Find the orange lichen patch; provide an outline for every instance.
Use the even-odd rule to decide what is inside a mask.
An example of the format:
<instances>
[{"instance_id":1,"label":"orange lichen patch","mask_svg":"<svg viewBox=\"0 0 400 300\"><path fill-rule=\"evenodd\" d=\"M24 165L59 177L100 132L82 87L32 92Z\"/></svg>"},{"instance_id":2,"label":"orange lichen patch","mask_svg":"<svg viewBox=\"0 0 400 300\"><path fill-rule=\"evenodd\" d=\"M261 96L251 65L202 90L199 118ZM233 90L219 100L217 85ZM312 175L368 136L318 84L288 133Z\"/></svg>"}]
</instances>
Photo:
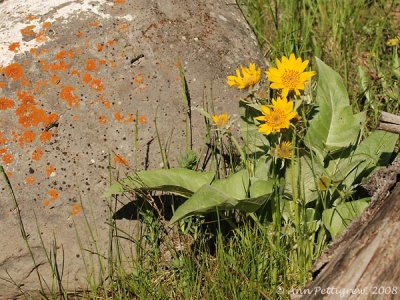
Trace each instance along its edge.
<instances>
[{"instance_id":1,"label":"orange lichen patch","mask_svg":"<svg viewBox=\"0 0 400 300\"><path fill-rule=\"evenodd\" d=\"M106 64L106 60L104 59L100 59L99 62L100 65L105 65Z\"/></svg>"},{"instance_id":2,"label":"orange lichen patch","mask_svg":"<svg viewBox=\"0 0 400 300\"><path fill-rule=\"evenodd\" d=\"M121 113L119 112L115 112L114 115L115 120L118 121L118 122L123 120L123 117Z\"/></svg>"},{"instance_id":3,"label":"orange lichen patch","mask_svg":"<svg viewBox=\"0 0 400 300\"><path fill-rule=\"evenodd\" d=\"M102 43L101 43L97 45L97 51L100 52L104 50L105 45Z\"/></svg>"},{"instance_id":4,"label":"orange lichen patch","mask_svg":"<svg viewBox=\"0 0 400 300\"><path fill-rule=\"evenodd\" d=\"M29 25L20 30L21 34L24 36L34 36L36 35L34 31L32 30L37 26L33 25Z\"/></svg>"},{"instance_id":5,"label":"orange lichen patch","mask_svg":"<svg viewBox=\"0 0 400 300\"><path fill-rule=\"evenodd\" d=\"M80 117L78 115L74 115L73 117L73 121L79 121Z\"/></svg>"},{"instance_id":6,"label":"orange lichen patch","mask_svg":"<svg viewBox=\"0 0 400 300\"><path fill-rule=\"evenodd\" d=\"M16 114L19 118L18 122L25 128L30 127L37 127L41 122L45 126L57 120L58 119L58 115L54 113L48 114L42 109L36 108L36 103L33 97L27 93L23 91L17 91L17 95L21 102L20 106L16 110Z\"/></svg>"},{"instance_id":7,"label":"orange lichen patch","mask_svg":"<svg viewBox=\"0 0 400 300\"><path fill-rule=\"evenodd\" d=\"M26 19L28 21L32 21L40 18L36 16L35 16L31 14L27 16Z\"/></svg>"},{"instance_id":8,"label":"orange lichen patch","mask_svg":"<svg viewBox=\"0 0 400 300\"><path fill-rule=\"evenodd\" d=\"M36 148L32 154L32 159L36 161L40 160L42 158L43 154L43 150L40 148Z\"/></svg>"},{"instance_id":9,"label":"orange lichen patch","mask_svg":"<svg viewBox=\"0 0 400 300\"><path fill-rule=\"evenodd\" d=\"M76 35L78 38L82 38L83 34L83 33L79 31L79 32L76 33Z\"/></svg>"},{"instance_id":10,"label":"orange lichen patch","mask_svg":"<svg viewBox=\"0 0 400 300\"><path fill-rule=\"evenodd\" d=\"M85 69L88 71L93 71L97 70L97 68L96 61L93 59L87 59Z\"/></svg>"},{"instance_id":11,"label":"orange lichen patch","mask_svg":"<svg viewBox=\"0 0 400 300\"><path fill-rule=\"evenodd\" d=\"M9 51L17 52L20 48L20 43L18 42L13 42L15 43L11 43L8 48Z\"/></svg>"},{"instance_id":12,"label":"orange lichen patch","mask_svg":"<svg viewBox=\"0 0 400 300\"><path fill-rule=\"evenodd\" d=\"M59 71L67 71L69 67L70 66L63 61L60 61L62 62L51 64L49 64L50 70L54 72Z\"/></svg>"},{"instance_id":13,"label":"orange lichen patch","mask_svg":"<svg viewBox=\"0 0 400 300\"><path fill-rule=\"evenodd\" d=\"M36 182L36 178L33 176L27 176L25 179L25 183L28 184L32 185L33 184Z\"/></svg>"},{"instance_id":14,"label":"orange lichen patch","mask_svg":"<svg viewBox=\"0 0 400 300\"><path fill-rule=\"evenodd\" d=\"M108 109L111 108L112 105L110 101L106 100L105 99L102 103L104 107Z\"/></svg>"},{"instance_id":15,"label":"orange lichen patch","mask_svg":"<svg viewBox=\"0 0 400 300\"><path fill-rule=\"evenodd\" d=\"M60 77L59 77L56 75L52 75L51 78L51 82L54 84L58 84L60 81Z\"/></svg>"},{"instance_id":16,"label":"orange lichen patch","mask_svg":"<svg viewBox=\"0 0 400 300\"><path fill-rule=\"evenodd\" d=\"M31 131L24 131L19 137L19 143L22 147L24 143L32 143L36 139L36 135L35 132Z\"/></svg>"},{"instance_id":17,"label":"orange lichen patch","mask_svg":"<svg viewBox=\"0 0 400 300\"><path fill-rule=\"evenodd\" d=\"M115 40L111 39L107 41L107 43L110 47L111 46L115 43Z\"/></svg>"},{"instance_id":18,"label":"orange lichen patch","mask_svg":"<svg viewBox=\"0 0 400 300\"><path fill-rule=\"evenodd\" d=\"M42 24L42 28L44 29L48 28L53 24L50 22L45 22Z\"/></svg>"},{"instance_id":19,"label":"orange lichen patch","mask_svg":"<svg viewBox=\"0 0 400 300\"><path fill-rule=\"evenodd\" d=\"M15 104L13 100L3 97L0 97L0 110L4 110L14 107Z\"/></svg>"},{"instance_id":20,"label":"orange lichen patch","mask_svg":"<svg viewBox=\"0 0 400 300\"><path fill-rule=\"evenodd\" d=\"M3 153L2 161L6 164L11 164L13 161L13 156L11 154L7 153L6 153L4 155Z\"/></svg>"},{"instance_id":21,"label":"orange lichen patch","mask_svg":"<svg viewBox=\"0 0 400 300\"><path fill-rule=\"evenodd\" d=\"M108 120L107 121L107 117L104 115L99 116L99 120L98 118L100 124L106 124Z\"/></svg>"},{"instance_id":22,"label":"orange lichen patch","mask_svg":"<svg viewBox=\"0 0 400 300\"><path fill-rule=\"evenodd\" d=\"M144 75L140 73L141 74L137 74L134 78L135 83L139 85L143 83L144 81Z\"/></svg>"},{"instance_id":23,"label":"orange lichen patch","mask_svg":"<svg viewBox=\"0 0 400 300\"><path fill-rule=\"evenodd\" d=\"M92 27L99 27L101 24L99 20L95 20L88 23L88 25Z\"/></svg>"},{"instance_id":24,"label":"orange lichen patch","mask_svg":"<svg viewBox=\"0 0 400 300\"><path fill-rule=\"evenodd\" d=\"M128 165L128 160L124 159L121 155L118 154L114 156L114 163L118 164L122 164L126 166Z\"/></svg>"},{"instance_id":25,"label":"orange lichen patch","mask_svg":"<svg viewBox=\"0 0 400 300\"><path fill-rule=\"evenodd\" d=\"M39 55L39 51L35 48L31 48L29 51L32 55L37 56Z\"/></svg>"},{"instance_id":26,"label":"orange lichen patch","mask_svg":"<svg viewBox=\"0 0 400 300\"><path fill-rule=\"evenodd\" d=\"M0 82L0 89L5 87L6 85L6 83L2 82Z\"/></svg>"},{"instance_id":27,"label":"orange lichen patch","mask_svg":"<svg viewBox=\"0 0 400 300\"><path fill-rule=\"evenodd\" d=\"M12 177L13 176L13 172L9 171L7 173L6 171L6 175L9 177Z\"/></svg>"},{"instance_id":28,"label":"orange lichen patch","mask_svg":"<svg viewBox=\"0 0 400 300\"><path fill-rule=\"evenodd\" d=\"M50 177L53 172L55 171L55 167L52 165L50 165L46 167L45 172L48 177Z\"/></svg>"},{"instance_id":29,"label":"orange lichen patch","mask_svg":"<svg viewBox=\"0 0 400 300\"><path fill-rule=\"evenodd\" d=\"M59 95L61 99L62 99L68 103L69 107L75 106L76 108L79 104L79 100L78 97L74 95L74 92L75 88L71 86L64 86L61 90Z\"/></svg>"},{"instance_id":30,"label":"orange lichen patch","mask_svg":"<svg viewBox=\"0 0 400 300\"><path fill-rule=\"evenodd\" d=\"M138 117L138 123L143 125L144 124L148 123L147 122L147 118L145 116L141 115L139 116Z\"/></svg>"},{"instance_id":31,"label":"orange lichen patch","mask_svg":"<svg viewBox=\"0 0 400 300\"><path fill-rule=\"evenodd\" d=\"M45 42L49 39L47 35L46 37L46 32L42 30L43 31L41 31L36 35L35 40L40 43L44 43Z\"/></svg>"},{"instance_id":32,"label":"orange lichen patch","mask_svg":"<svg viewBox=\"0 0 400 300\"><path fill-rule=\"evenodd\" d=\"M100 92L104 91L104 86L101 80L99 79L93 79L90 85L90 87L98 92Z\"/></svg>"},{"instance_id":33,"label":"orange lichen patch","mask_svg":"<svg viewBox=\"0 0 400 300\"><path fill-rule=\"evenodd\" d=\"M5 133L1 132L0 133L0 145L3 144L4 144L8 141L4 138L3 134Z\"/></svg>"},{"instance_id":34,"label":"orange lichen patch","mask_svg":"<svg viewBox=\"0 0 400 300\"><path fill-rule=\"evenodd\" d=\"M21 65L17 63L13 63L2 69L4 70L2 70L5 75L13 80L18 80L22 78L24 73Z\"/></svg>"},{"instance_id":35,"label":"orange lichen patch","mask_svg":"<svg viewBox=\"0 0 400 300\"><path fill-rule=\"evenodd\" d=\"M44 207L46 207L50 205L50 201L47 199L46 198L43 202Z\"/></svg>"},{"instance_id":36,"label":"orange lichen patch","mask_svg":"<svg viewBox=\"0 0 400 300\"><path fill-rule=\"evenodd\" d=\"M129 115L126 120L125 123L131 123L135 122L135 115L133 114L129 114Z\"/></svg>"},{"instance_id":37,"label":"orange lichen patch","mask_svg":"<svg viewBox=\"0 0 400 300\"><path fill-rule=\"evenodd\" d=\"M60 60L67 58L71 58L71 59L75 57L75 55L73 51L69 50L62 50L60 51L55 55L55 59Z\"/></svg>"},{"instance_id":38,"label":"orange lichen patch","mask_svg":"<svg viewBox=\"0 0 400 300\"><path fill-rule=\"evenodd\" d=\"M30 80L26 78L24 78L21 83L22 86L25 87L29 87L30 85Z\"/></svg>"},{"instance_id":39,"label":"orange lichen patch","mask_svg":"<svg viewBox=\"0 0 400 300\"><path fill-rule=\"evenodd\" d=\"M71 207L71 215L74 216L78 214L82 211L82 207L78 204L73 204Z\"/></svg>"},{"instance_id":40,"label":"orange lichen patch","mask_svg":"<svg viewBox=\"0 0 400 300\"><path fill-rule=\"evenodd\" d=\"M71 71L71 75L75 75L80 76L80 72L76 69L72 69Z\"/></svg>"},{"instance_id":41,"label":"orange lichen patch","mask_svg":"<svg viewBox=\"0 0 400 300\"><path fill-rule=\"evenodd\" d=\"M126 0L114 0L114 3L117 4L124 4Z\"/></svg>"},{"instance_id":42,"label":"orange lichen patch","mask_svg":"<svg viewBox=\"0 0 400 300\"><path fill-rule=\"evenodd\" d=\"M86 72L83 76L83 81L87 84L91 82L92 81L92 77L91 74L87 73Z\"/></svg>"},{"instance_id":43,"label":"orange lichen patch","mask_svg":"<svg viewBox=\"0 0 400 300\"><path fill-rule=\"evenodd\" d=\"M48 131L43 131L40 135L40 140L43 142L49 141L52 137L52 133Z\"/></svg>"},{"instance_id":44,"label":"orange lichen patch","mask_svg":"<svg viewBox=\"0 0 400 300\"><path fill-rule=\"evenodd\" d=\"M125 32L128 31L129 27L129 24L127 23L123 23L118 26L118 30L121 32Z\"/></svg>"},{"instance_id":45,"label":"orange lichen patch","mask_svg":"<svg viewBox=\"0 0 400 300\"><path fill-rule=\"evenodd\" d=\"M49 189L48 191L48 195L50 196L52 200L57 200L59 198L59 194L57 190L53 189Z\"/></svg>"}]
</instances>

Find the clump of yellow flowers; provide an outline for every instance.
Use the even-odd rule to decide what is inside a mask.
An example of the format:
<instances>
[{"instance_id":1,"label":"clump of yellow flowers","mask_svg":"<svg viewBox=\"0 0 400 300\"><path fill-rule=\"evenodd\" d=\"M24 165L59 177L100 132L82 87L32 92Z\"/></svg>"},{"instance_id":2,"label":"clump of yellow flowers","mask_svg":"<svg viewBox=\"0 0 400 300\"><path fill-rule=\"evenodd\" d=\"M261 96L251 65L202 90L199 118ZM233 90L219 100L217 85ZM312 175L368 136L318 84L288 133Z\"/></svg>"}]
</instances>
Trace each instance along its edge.
<instances>
[{"instance_id":1,"label":"clump of yellow flowers","mask_svg":"<svg viewBox=\"0 0 400 300\"><path fill-rule=\"evenodd\" d=\"M266 76L270 83L270 88L274 90L278 90L278 95L276 99L272 99L271 104L267 105L261 105L260 108L262 115L255 118L257 121L261 122L258 127L258 131L263 134L268 135L275 133L281 133L281 131L289 128L292 120L299 117L294 108L294 101L286 99L293 93L297 96L301 95L299 91L304 90L311 77L317 74L313 71L305 71L309 64L308 60L303 60L299 56L297 59L293 53L289 57L283 56L280 60L276 58L276 67L271 67L266 72ZM261 78L261 69L256 67L255 63L250 63L249 68L241 66L241 71L236 68L236 76L228 76L227 81L228 85L241 89L250 88L257 84ZM274 150L275 155L283 159L290 159L291 155L292 144L287 141L280 141Z\"/></svg>"}]
</instances>

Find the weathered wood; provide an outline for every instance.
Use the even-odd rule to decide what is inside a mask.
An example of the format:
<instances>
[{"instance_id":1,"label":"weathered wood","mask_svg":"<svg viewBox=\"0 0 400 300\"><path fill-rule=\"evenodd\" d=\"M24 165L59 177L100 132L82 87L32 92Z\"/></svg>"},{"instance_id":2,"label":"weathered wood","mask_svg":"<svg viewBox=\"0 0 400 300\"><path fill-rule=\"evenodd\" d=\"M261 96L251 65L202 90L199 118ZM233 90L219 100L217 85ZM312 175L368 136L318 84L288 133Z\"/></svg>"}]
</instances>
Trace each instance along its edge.
<instances>
[{"instance_id":1,"label":"weathered wood","mask_svg":"<svg viewBox=\"0 0 400 300\"><path fill-rule=\"evenodd\" d=\"M374 191L371 203L359 219L351 224L348 229L339 239L334 242L330 248L316 263L314 269L314 279L303 291L302 296L299 291L291 295L292 299L400 299L400 261L398 257L399 252L397 244L400 239L400 183L397 179L400 174L400 161L397 161L388 168L387 174L382 174L382 179ZM392 189L390 195L386 197L390 189ZM395 185L394 189L390 188Z\"/></svg>"},{"instance_id":2,"label":"weathered wood","mask_svg":"<svg viewBox=\"0 0 400 300\"><path fill-rule=\"evenodd\" d=\"M383 130L390 132L396 133L400 134L400 116L385 112L382 112L380 116L379 121L377 128Z\"/></svg>"}]
</instances>

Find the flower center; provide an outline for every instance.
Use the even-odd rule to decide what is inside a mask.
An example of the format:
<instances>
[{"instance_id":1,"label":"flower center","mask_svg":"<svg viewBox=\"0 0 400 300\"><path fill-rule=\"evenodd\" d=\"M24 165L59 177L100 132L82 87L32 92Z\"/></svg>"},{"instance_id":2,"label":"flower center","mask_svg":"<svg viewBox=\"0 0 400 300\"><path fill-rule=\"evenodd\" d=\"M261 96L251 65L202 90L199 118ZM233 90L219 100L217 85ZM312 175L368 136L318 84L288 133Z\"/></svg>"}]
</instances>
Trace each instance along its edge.
<instances>
[{"instance_id":1,"label":"flower center","mask_svg":"<svg viewBox=\"0 0 400 300\"><path fill-rule=\"evenodd\" d=\"M295 89L298 85L300 82L300 72L293 70L287 70L283 73L282 78L282 82L284 86L290 89Z\"/></svg>"},{"instance_id":2,"label":"flower center","mask_svg":"<svg viewBox=\"0 0 400 300\"><path fill-rule=\"evenodd\" d=\"M283 111L279 110L275 110L271 112L268 119L268 123L269 123L271 127L279 127L284 123L285 119L285 115Z\"/></svg>"}]
</instances>

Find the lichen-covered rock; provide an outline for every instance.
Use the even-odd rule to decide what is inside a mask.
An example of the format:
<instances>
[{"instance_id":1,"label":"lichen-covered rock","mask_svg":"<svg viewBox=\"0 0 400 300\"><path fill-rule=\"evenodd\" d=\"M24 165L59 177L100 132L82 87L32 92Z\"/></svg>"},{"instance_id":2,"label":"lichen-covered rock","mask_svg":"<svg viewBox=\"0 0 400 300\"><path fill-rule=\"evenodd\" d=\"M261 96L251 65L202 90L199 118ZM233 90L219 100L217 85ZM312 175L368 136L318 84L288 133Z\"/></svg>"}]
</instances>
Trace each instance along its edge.
<instances>
[{"instance_id":1,"label":"lichen-covered rock","mask_svg":"<svg viewBox=\"0 0 400 300\"><path fill-rule=\"evenodd\" d=\"M0 125L0 163L4 166L17 199L34 258L41 275L44 287L52 285L52 271L46 255L58 249L58 264L61 272L63 259L62 281L65 288L70 290L87 288L87 277L98 275L97 252L107 258L108 240L108 200L101 196L109 183L110 175L115 179L130 170L160 166L161 159L155 131L154 119L164 143L171 139L169 156L173 161L186 147L186 117L182 97L182 88L178 65L184 68L192 107L202 107L204 103L213 104L216 113L237 113L239 92L226 86L226 78L240 63L263 62L254 37L234 1L228 3L224 0L99 0L95 1L39 0L0 0ZM7 184L3 179L0 183L0 229L1 233L0 270L0 297L7 299L26 291L38 290L40 286L31 256L22 239L17 213ZM193 111L193 141L201 143L204 132L202 117ZM55 238L58 246L53 248Z\"/></svg>"}]
</instances>

